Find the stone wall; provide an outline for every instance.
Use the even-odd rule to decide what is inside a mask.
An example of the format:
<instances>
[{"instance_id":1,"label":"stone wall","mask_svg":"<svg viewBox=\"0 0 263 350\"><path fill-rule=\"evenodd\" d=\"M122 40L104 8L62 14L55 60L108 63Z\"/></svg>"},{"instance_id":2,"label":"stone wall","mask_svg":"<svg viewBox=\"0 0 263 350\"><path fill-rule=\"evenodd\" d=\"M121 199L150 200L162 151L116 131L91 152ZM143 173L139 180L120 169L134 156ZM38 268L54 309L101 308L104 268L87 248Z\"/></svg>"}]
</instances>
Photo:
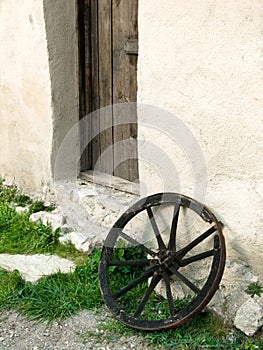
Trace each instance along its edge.
<instances>
[{"instance_id":1,"label":"stone wall","mask_svg":"<svg viewBox=\"0 0 263 350\"><path fill-rule=\"evenodd\" d=\"M263 14L263 2L258 0L248 2L231 0L225 1L195 0L185 1L163 0L152 1L139 1L139 46L138 99L140 103L155 105L169 111L176 118L173 124L177 125L180 119L192 136L189 138L190 158L182 144L184 136L171 140L166 134L151 127L143 127L139 125L139 138L144 141L139 145L140 167L140 177L143 183L147 183L147 192L158 192L166 188L192 195L198 183L206 187L200 199L213 209L225 225L224 232L227 239L228 258L236 257L247 261L256 273L263 279L261 263L263 238L262 233L263 184L262 149L263 66L262 62L263 34L262 30ZM161 161L156 154L152 156L151 164L144 160L144 145L148 142L154 143L157 148L164 150L175 169L171 180L167 180L168 164L163 170L158 167ZM201 153L204 157L204 167L199 167L199 172L193 173L193 167L203 162L196 147L191 146L193 139L201 149ZM165 113L152 118L153 125L166 120ZM143 115L139 113L139 121L143 122ZM166 176L164 185L162 180Z\"/></svg>"}]
</instances>

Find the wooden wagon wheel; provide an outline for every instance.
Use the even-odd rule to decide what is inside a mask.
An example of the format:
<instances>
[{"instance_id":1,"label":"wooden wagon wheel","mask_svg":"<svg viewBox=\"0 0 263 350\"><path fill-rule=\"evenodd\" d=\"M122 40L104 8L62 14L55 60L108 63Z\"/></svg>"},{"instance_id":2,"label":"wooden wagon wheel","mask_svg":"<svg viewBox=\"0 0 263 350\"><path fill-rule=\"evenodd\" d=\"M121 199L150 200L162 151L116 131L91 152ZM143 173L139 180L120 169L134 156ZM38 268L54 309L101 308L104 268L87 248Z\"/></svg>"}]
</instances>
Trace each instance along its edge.
<instances>
[{"instance_id":1,"label":"wooden wagon wheel","mask_svg":"<svg viewBox=\"0 0 263 350\"><path fill-rule=\"evenodd\" d=\"M108 308L117 319L128 326L141 330L160 330L174 328L186 322L193 316L204 308L212 298L218 287L223 273L225 262L225 244L221 224L207 207L193 199L180 194L172 193L162 193L153 195L140 200L125 212L117 221L109 232L102 250L99 267L99 282L103 298Z\"/></svg>"}]
</instances>

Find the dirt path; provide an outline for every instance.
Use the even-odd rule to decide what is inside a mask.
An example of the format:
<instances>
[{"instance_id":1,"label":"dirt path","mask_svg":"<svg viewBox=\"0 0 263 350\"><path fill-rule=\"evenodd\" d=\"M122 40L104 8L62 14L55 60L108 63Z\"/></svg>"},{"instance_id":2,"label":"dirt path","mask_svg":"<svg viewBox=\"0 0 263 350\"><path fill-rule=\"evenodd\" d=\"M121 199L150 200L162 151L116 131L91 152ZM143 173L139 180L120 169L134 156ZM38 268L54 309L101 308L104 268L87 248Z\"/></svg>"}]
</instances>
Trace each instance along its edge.
<instances>
[{"instance_id":1,"label":"dirt path","mask_svg":"<svg viewBox=\"0 0 263 350\"><path fill-rule=\"evenodd\" d=\"M144 342L143 338L136 335L119 336L113 332L104 331L98 330L98 324L106 321L111 317L106 310L103 309L98 313L91 311L83 311L76 315L68 319L50 324L37 322L28 320L14 312L4 312L0 313L0 350L38 350L42 349L71 350L97 349L98 350L130 350L128 349L149 350L153 348Z\"/></svg>"}]
</instances>

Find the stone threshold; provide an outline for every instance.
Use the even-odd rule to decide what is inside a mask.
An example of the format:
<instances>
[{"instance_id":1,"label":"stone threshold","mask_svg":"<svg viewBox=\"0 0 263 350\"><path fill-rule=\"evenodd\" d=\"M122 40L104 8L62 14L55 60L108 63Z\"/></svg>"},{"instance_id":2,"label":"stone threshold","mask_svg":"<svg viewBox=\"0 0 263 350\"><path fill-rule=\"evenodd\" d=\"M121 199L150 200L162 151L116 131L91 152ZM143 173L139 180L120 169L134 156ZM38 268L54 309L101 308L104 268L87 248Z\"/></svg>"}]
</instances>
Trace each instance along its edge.
<instances>
[{"instance_id":1,"label":"stone threshold","mask_svg":"<svg viewBox=\"0 0 263 350\"><path fill-rule=\"evenodd\" d=\"M119 177L97 171L91 170L89 171L85 171L81 172L79 176L80 180L81 180L108 187L113 189L132 194L139 195L140 193L140 186L138 183L132 182L129 181Z\"/></svg>"}]
</instances>

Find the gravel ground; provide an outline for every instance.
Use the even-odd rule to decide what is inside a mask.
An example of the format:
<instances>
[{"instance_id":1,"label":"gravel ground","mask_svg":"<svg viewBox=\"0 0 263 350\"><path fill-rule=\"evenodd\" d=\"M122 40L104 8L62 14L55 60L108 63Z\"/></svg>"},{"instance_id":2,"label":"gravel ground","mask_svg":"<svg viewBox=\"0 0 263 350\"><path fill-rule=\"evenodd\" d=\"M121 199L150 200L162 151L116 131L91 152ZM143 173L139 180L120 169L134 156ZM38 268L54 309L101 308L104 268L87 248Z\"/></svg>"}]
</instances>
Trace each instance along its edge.
<instances>
[{"instance_id":1,"label":"gravel ground","mask_svg":"<svg viewBox=\"0 0 263 350\"><path fill-rule=\"evenodd\" d=\"M153 348L144 342L142 337L135 335L130 335L120 336L111 331L102 331L97 328L99 323L107 321L112 316L103 308L99 313L91 311L83 311L76 315L68 319L50 324L33 321L29 321L16 313L12 312L4 312L0 313L0 350L38 350L42 349L69 350L82 350L86 349L109 350L127 350L131 349L148 350Z\"/></svg>"}]
</instances>

